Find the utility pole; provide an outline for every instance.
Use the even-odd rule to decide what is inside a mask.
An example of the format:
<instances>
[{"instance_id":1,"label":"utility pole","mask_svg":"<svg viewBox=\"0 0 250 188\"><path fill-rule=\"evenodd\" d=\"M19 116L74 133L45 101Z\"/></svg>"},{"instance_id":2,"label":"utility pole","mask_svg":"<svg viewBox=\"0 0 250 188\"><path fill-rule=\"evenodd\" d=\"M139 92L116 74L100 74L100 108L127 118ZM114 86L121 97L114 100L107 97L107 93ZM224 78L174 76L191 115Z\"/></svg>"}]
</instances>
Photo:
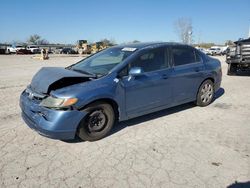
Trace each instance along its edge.
<instances>
[{"instance_id":1,"label":"utility pole","mask_svg":"<svg viewBox=\"0 0 250 188\"><path fill-rule=\"evenodd\" d=\"M201 30L199 30L198 35L198 44L202 43L201 42L201 37L202 33Z\"/></svg>"},{"instance_id":2,"label":"utility pole","mask_svg":"<svg viewBox=\"0 0 250 188\"><path fill-rule=\"evenodd\" d=\"M250 38L250 18L249 21L249 27L248 38Z\"/></svg>"},{"instance_id":3,"label":"utility pole","mask_svg":"<svg viewBox=\"0 0 250 188\"><path fill-rule=\"evenodd\" d=\"M249 31L248 36L250 39L250 24L249 27Z\"/></svg>"},{"instance_id":4,"label":"utility pole","mask_svg":"<svg viewBox=\"0 0 250 188\"><path fill-rule=\"evenodd\" d=\"M193 33L191 29L188 33L188 44L191 45L192 43L192 35Z\"/></svg>"}]
</instances>

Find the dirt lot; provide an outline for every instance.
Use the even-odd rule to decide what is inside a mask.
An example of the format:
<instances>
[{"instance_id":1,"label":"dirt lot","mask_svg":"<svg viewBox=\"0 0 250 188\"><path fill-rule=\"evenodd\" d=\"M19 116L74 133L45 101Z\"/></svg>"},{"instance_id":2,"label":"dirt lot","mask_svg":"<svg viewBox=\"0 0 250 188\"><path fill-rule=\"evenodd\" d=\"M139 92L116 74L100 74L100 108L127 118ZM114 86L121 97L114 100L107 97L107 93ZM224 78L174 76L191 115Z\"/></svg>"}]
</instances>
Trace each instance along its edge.
<instances>
[{"instance_id":1,"label":"dirt lot","mask_svg":"<svg viewBox=\"0 0 250 188\"><path fill-rule=\"evenodd\" d=\"M22 120L18 103L19 95L29 82L36 71L43 66L66 66L81 59L81 57L52 57L47 61L34 60L30 56L2 55L0 59L0 100L1 104L0 113L0 187L138 187L195 187L199 188L226 187L236 182L250 182L250 76L238 76L230 77L225 74L227 66L222 57L223 75L222 87L217 94L217 98L210 106L203 108L188 104L145 116L121 123L117 126L111 135L97 142L67 142L45 138L28 128Z\"/></svg>"}]
</instances>

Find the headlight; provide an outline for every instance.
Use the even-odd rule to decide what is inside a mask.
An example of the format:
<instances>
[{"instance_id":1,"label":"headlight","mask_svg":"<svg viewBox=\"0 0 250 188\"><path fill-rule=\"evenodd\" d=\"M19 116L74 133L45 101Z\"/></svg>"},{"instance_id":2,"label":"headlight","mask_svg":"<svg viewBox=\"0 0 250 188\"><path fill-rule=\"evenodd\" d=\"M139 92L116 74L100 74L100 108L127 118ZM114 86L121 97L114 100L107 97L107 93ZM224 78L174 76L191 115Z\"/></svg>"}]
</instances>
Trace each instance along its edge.
<instances>
[{"instance_id":1,"label":"headlight","mask_svg":"<svg viewBox=\"0 0 250 188\"><path fill-rule=\"evenodd\" d=\"M61 108L68 107L76 103L79 100L76 98L57 98L49 96L50 97L45 98L40 104L40 106L48 107L49 108Z\"/></svg>"}]
</instances>

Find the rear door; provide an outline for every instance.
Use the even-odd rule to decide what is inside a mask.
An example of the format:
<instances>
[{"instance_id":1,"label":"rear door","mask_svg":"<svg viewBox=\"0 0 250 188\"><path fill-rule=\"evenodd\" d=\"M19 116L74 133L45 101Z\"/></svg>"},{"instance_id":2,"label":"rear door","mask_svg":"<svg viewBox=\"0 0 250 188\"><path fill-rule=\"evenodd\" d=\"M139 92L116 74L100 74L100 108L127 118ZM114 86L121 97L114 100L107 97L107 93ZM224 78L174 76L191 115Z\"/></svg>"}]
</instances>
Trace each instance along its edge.
<instances>
[{"instance_id":1,"label":"rear door","mask_svg":"<svg viewBox=\"0 0 250 188\"><path fill-rule=\"evenodd\" d=\"M168 78L172 70L169 66L168 56L168 52L164 46L160 48L146 50L139 55L135 60L128 65L128 70L134 67L140 67L145 71L142 75L134 77L128 76L123 78L122 83L125 90L126 106L126 112L129 117L137 116L139 114L143 114L158 107L163 106L171 102L172 98L172 84Z\"/></svg>"},{"instance_id":2,"label":"rear door","mask_svg":"<svg viewBox=\"0 0 250 188\"><path fill-rule=\"evenodd\" d=\"M173 89L174 102L178 104L179 104L191 101L196 99L196 95L198 91L199 86L203 80L205 68L201 58L195 49L191 47L182 45L179 46L174 46L171 48L172 60L174 72L173 80L174 84Z\"/></svg>"}]
</instances>

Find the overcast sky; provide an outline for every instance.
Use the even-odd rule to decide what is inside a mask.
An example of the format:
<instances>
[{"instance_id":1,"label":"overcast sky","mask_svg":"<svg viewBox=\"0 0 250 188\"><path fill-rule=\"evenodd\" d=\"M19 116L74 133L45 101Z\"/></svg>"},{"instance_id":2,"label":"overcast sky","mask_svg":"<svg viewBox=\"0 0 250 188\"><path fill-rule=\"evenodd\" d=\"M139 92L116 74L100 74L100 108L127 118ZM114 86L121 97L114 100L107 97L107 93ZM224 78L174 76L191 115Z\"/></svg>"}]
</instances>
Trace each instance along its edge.
<instances>
[{"instance_id":1,"label":"overcast sky","mask_svg":"<svg viewBox=\"0 0 250 188\"><path fill-rule=\"evenodd\" d=\"M8 1L1 1L0 8L0 42L26 41L31 34L38 34L52 43L74 43L80 39L86 39L92 42L105 38L112 38L118 43L126 42L134 40L145 41L179 41L174 29L174 22L181 17L186 17L192 19L194 31L194 38L195 42L212 42L221 44L229 39L234 40L247 37L250 23L250 0L166 0L77 0L12 0Z\"/></svg>"}]
</instances>

